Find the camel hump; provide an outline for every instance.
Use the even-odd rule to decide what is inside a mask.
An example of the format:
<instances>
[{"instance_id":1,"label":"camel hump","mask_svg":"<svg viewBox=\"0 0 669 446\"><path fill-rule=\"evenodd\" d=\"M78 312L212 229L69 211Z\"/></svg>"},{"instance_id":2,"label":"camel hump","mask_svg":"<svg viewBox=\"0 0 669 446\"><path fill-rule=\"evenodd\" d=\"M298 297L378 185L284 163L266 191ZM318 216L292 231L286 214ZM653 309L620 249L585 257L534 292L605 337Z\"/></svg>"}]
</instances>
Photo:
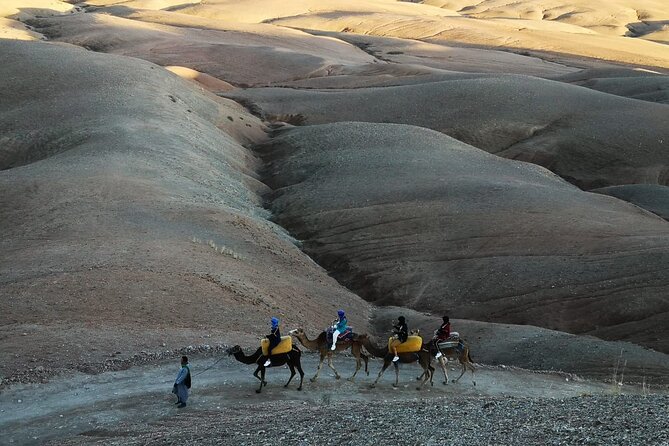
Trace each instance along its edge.
<instances>
[{"instance_id":1,"label":"camel hump","mask_svg":"<svg viewBox=\"0 0 669 446\"><path fill-rule=\"evenodd\" d=\"M409 336L405 342L397 344L399 341L393 337L389 338L388 343L388 348L391 352L395 343L397 350L398 353L408 353L417 352L422 349L423 342L422 337L418 336Z\"/></svg>"},{"instance_id":2,"label":"camel hump","mask_svg":"<svg viewBox=\"0 0 669 446\"><path fill-rule=\"evenodd\" d=\"M282 336L280 342L272 351L272 355L284 354L290 352L292 349L292 336ZM261 340L262 355L266 356L268 355L269 341L267 338Z\"/></svg>"},{"instance_id":3,"label":"camel hump","mask_svg":"<svg viewBox=\"0 0 669 446\"><path fill-rule=\"evenodd\" d=\"M439 342L438 347L440 350L455 349L459 352L464 351L465 345L464 340L460 338L458 332L452 332L448 339Z\"/></svg>"},{"instance_id":4,"label":"camel hump","mask_svg":"<svg viewBox=\"0 0 669 446\"><path fill-rule=\"evenodd\" d=\"M352 327L348 326L345 331L339 333L338 338L338 342L347 342L352 341L355 335L354 335ZM334 333L334 327L330 327L326 332L326 340L328 344L332 344Z\"/></svg>"}]
</instances>

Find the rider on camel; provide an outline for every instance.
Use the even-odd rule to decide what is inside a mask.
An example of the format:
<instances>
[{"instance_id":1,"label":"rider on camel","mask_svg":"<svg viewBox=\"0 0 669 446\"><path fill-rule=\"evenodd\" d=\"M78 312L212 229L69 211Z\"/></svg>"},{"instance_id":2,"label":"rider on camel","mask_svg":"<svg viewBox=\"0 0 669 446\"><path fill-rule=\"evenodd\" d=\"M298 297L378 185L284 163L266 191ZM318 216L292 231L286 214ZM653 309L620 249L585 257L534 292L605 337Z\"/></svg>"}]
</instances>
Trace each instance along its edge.
<instances>
[{"instance_id":1,"label":"rider on camel","mask_svg":"<svg viewBox=\"0 0 669 446\"><path fill-rule=\"evenodd\" d=\"M436 359L441 358L442 354L438 346L439 343L445 341L450 337L451 331L449 317L445 315L443 318L443 322L439 329L435 333L433 340L434 345L437 352L435 356Z\"/></svg>"},{"instance_id":2,"label":"rider on camel","mask_svg":"<svg viewBox=\"0 0 669 446\"><path fill-rule=\"evenodd\" d=\"M335 329L332 335L332 344L331 349L333 352L336 348L337 339L340 334L345 332L347 328L347 321L344 310L339 309L338 312L338 319L335 323Z\"/></svg>"},{"instance_id":3,"label":"rider on camel","mask_svg":"<svg viewBox=\"0 0 669 446\"><path fill-rule=\"evenodd\" d=\"M399 359L397 352L397 346L401 343L406 342L408 337L408 327L405 320L404 316L399 316L397 325L394 325L393 335L394 341L392 344L394 355L393 362L397 362Z\"/></svg>"},{"instance_id":4,"label":"rider on camel","mask_svg":"<svg viewBox=\"0 0 669 446\"><path fill-rule=\"evenodd\" d=\"M281 336L279 328L279 320L275 317L271 317L271 333L265 337L269 340L268 354L268 358L264 364L265 367L269 367L271 364L271 359L270 359L272 352L273 348L277 346L281 341Z\"/></svg>"}]
</instances>

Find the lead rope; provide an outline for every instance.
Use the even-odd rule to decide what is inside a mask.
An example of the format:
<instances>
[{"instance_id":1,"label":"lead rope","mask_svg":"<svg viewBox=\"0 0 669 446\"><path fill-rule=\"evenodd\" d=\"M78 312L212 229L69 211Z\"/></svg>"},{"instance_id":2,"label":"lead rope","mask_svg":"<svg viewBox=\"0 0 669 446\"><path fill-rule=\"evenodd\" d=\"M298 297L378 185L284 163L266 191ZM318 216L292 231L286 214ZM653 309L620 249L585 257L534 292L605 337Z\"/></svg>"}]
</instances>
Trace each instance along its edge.
<instances>
[{"instance_id":1,"label":"lead rope","mask_svg":"<svg viewBox=\"0 0 669 446\"><path fill-rule=\"evenodd\" d=\"M212 368L225 358L225 355L215 362L210 366L199 372L195 374L191 374L191 378L199 375L211 369ZM168 381L164 381L164 383L170 383L174 381L172 380L166 380Z\"/></svg>"}]
</instances>

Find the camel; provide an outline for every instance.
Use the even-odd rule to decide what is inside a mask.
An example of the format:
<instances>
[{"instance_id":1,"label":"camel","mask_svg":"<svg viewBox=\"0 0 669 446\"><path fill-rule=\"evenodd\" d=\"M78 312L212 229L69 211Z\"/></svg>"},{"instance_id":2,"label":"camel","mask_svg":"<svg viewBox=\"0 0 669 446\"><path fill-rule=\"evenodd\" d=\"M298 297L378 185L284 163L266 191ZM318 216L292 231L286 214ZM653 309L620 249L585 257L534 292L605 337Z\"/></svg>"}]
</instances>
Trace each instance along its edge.
<instances>
[{"instance_id":1,"label":"camel","mask_svg":"<svg viewBox=\"0 0 669 446\"><path fill-rule=\"evenodd\" d=\"M435 369L431 364L432 357L428 350L422 349L418 352L406 353L399 353L399 362L393 362L393 353L388 350L387 346L381 347L374 345L367 334L360 334L358 339L369 353L373 356L379 358L383 358L384 362L381 370L371 387L374 388L385 371L389 367L391 363L394 365L396 377L395 383L393 383L393 387L397 387L399 379L399 367L398 363L412 363L418 361L423 370L421 377L424 377L423 381L417 389L420 391L428 380L432 383L432 376Z\"/></svg>"},{"instance_id":2,"label":"camel","mask_svg":"<svg viewBox=\"0 0 669 446\"><path fill-rule=\"evenodd\" d=\"M445 379L443 383L444 385L448 384L447 361L458 359L462 367L461 374L451 382L457 383L459 379L463 376L468 369L472 371L472 381L475 386L476 384L473 378L474 378L475 367L471 358L468 344L464 341L464 348L460 351L454 347L444 349L440 349L442 355L438 360L441 366ZM432 340L427 343L423 344L423 349L429 351L432 356L437 354L438 350ZM419 330L415 329L410 332L410 335L419 335ZM424 374L423 374L415 379L419 380L423 378Z\"/></svg>"},{"instance_id":3,"label":"camel","mask_svg":"<svg viewBox=\"0 0 669 446\"><path fill-rule=\"evenodd\" d=\"M335 351L331 351L331 346L327 340L327 335L325 331L321 332L319 336L314 340L310 340L302 328L298 328L290 331L290 334L296 337L304 347L310 350L314 350L320 352L320 361L315 375L309 381L314 382L317 380L325 358L327 357L329 367L334 371L336 380L340 379L340 375L334 367L332 361L332 357L334 352L344 351L350 348L356 359L356 369L352 376L347 379L354 382L355 377L362 365L360 359L364 360L366 374L369 375L368 366L368 356L361 352L362 345L358 340L356 334L353 340L341 340L337 342Z\"/></svg>"},{"instance_id":4,"label":"camel","mask_svg":"<svg viewBox=\"0 0 669 446\"><path fill-rule=\"evenodd\" d=\"M265 358L262 354L262 349L259 348L251 355L247 357L238 344L227 350L228 355L234 355L236 360L245 364L256 364L257 367L253 374L256 378L260 380L260 387L256 389L256 393L261 393L262 387L266 386L265 375L266 367L264 366ZM291 375L284 387L288 387L296 373L295 368L300 373L300 383L297 389L298 391L302 390L302 386L304 374L301 365L301 352L295 345L290 352L271 356L271 363L270 367L282 366L287 364L290 370Z\"/></svg>"}]
</instances>

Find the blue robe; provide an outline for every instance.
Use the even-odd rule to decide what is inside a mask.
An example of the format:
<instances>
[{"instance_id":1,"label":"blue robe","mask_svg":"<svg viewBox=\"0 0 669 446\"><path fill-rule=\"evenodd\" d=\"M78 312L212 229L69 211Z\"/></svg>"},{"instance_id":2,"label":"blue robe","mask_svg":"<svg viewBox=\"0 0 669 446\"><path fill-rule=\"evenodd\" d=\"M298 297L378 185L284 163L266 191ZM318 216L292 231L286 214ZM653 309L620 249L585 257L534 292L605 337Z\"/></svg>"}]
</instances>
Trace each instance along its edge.
<instances>
[{"instance_id":1,"label":"blue robe","mask_svg":"<svg viewBox=\"0 0 669 446\"><path fill-rule=\"evenodd\" d=\"M336 327L335 329L341 334L345 332L348 326L347 324L347 320L344 316L344 318L340 318L336 325Z\"/></svg>"},{"instance_id":2,"label":"blue robe","mask_svg":"<svg viewBox=\"0 0 669 446\"><path fill-rule=\"evenodd\" d=\"M184 382L185 379L190 371L189 366L183 365L179 372L175 381L175 386L172 393L175 393L180 401L185 404L188 398L188 390Z\"/></svg>"}]
</instances>

